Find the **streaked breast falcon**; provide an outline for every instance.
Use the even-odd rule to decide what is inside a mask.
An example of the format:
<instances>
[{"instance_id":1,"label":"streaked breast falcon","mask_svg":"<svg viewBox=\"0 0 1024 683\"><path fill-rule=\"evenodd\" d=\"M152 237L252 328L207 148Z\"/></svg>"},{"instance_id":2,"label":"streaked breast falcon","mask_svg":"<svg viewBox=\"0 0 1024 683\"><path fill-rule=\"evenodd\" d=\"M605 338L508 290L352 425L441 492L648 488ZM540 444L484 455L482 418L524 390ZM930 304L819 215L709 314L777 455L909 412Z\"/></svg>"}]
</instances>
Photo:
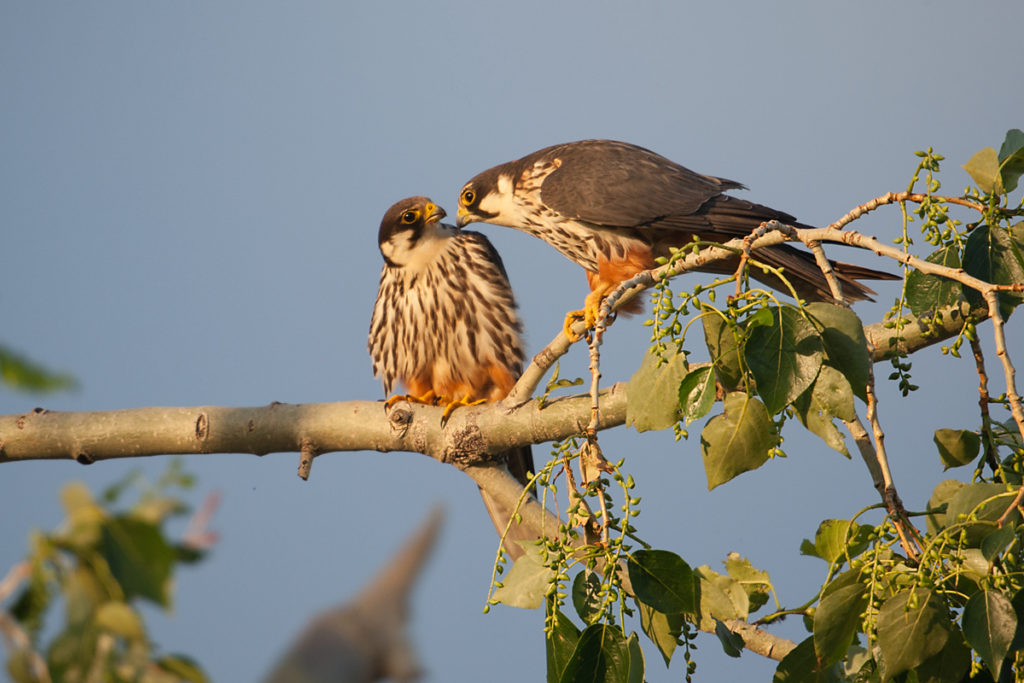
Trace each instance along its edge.
<instances>
[{"instance_id":1,"label":"streaked breast falcon","mask_svg":"<svg viewBox=\"0 0 1024 683\"><path fill-rule=\"evenodd\" d=\"M805 228L787 213L725 194L745 187L732 180L696 173L650 150L625 142L596 139L555 145L479 173L463 186L459 197L458 226L479 221L515 228L543 239L586 270L591 290L583 310L567 315L565 330L582 314L588 327L592 326L602 297L619 283L655 265L655 258L668 256L671 250L697 239L720 243L749 234L763 222L773 220ZM828 285L812 254L787 244L758 250L756 259L781 268L801 298L832 301ZM899 279L890 274L845 263L832 262L846 298L854 300L868 299L874 292L856 279ZM754 268L750 275L773 287L786 290L776 277ZM734 272L738 259L708 265L709 272Z\"/></svg>"},{"instance_id":2,"label":"streaked breast falcon","mask_svg":"<svg viewBox=\"0 0 1024 683\"><path fill-rule=\"evenodd\" d=\"M387 395L400 384L410 395L396 398L446 405L445 418L456 406L503 399L513 387L522 370L524 347L516 302L500 256L484 235L444 224L445 211L426 197L410 197L394 204L383 216L378 233L379 247L385 261L372 316L368 344L375 376L381 377ZM525 486L534 463L529 445L502 454L511 472ZM481 491L495 527L503 534L511 514ZM508 543L505 548L514 558L523 553L519 545ZM531 534L519 533L514 523L509 537L533 540Z\"/></svg>"}]
</instances>

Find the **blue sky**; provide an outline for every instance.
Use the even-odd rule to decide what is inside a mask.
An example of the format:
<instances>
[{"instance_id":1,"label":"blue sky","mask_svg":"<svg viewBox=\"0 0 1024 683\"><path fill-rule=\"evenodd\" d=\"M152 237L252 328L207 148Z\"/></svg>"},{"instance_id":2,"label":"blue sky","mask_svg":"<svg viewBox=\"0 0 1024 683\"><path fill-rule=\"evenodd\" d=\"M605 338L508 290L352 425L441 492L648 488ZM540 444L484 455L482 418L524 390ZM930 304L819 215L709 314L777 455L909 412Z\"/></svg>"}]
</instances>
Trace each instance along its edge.
<instances>
[{"instance_id":1,"label":"blue sky","mask_svg":"<svg viewBox=\"0 0 1024 683\"><path fill-rule=\"evenodd\" d=\"M44 363L76 374L82 386L76 393L36 398L0 389L0 411L120 409L150 405L251 405L381 398L382 389L371 373L365 341L381 263L375 233L384 210L401 197L425 193L452 212L460 185L478 171L553 143L591 137L621 138L648 147L701 172L737 179L752 188L743 195L821 225L881 193L903 189L916 162L913 152L931 145L947 156L944 190L957 194L969 181L959 164L1024 121L1017 41L1024 5L1008 0L973 10L951 3L611 3L607 2L427 3L0 3L0 224L5 268L0 269L0 340ZM471 482L453 469L411 454L341 453L318 458L307 484L296 478L297 455L188 457L203 492L219 489L225 498L214 524L222 539L207 562L178 576L175 614L151 620L152 636L165 650L189 652L219 681L257 679L314 612L346 599L364 582L437 500L446 502L448 517L441 544L416 593L412 634L432 680L541 680L544 664L540 614L505 608L481 615L496 539ZM797 556L798 543L825 517L848 517L876 500L866 469L792 430L787 436L788 457L708 493L695 437L678 445L667 435L619 431L602 436L603 448L632 467L645 505L638 522L649 541L714 569L733 550L770 572L785 605L801 604L824 572L821 562ZM929 435L938 426L973 428L976 422L973 367L931 351L914 363L921 391L902 401L888 384L880 392L896 480L908 508L921 509L941 474ZM31 527L51 528L61 519L56 495L62 482L78 477L98 488L136 467L158 474L167 462L156 459L81 467L68 462L7 465L0 474L0 573L22 556ZM520 299L531 354L547 343L587 292L582 272L544 244L517 232L487 225ZM648 340L639 319L615 324L604 348L606 382L629 379ZM735 662L706 636L697 655L703 680L769 679L775 665L748 653ZM900 213L891 208L856 226L888 240L897 234ZM648 680L680 680L679 661L668 671L651 651ZM897 293L883 286L879 304L858 307L865 321L876 321ZM587 356L581 346L563 363L562 376L583 375ZM879 266L846 250L840 257ZM795 621L782 634L802 637Z\"/></svg>"}]
</instances>

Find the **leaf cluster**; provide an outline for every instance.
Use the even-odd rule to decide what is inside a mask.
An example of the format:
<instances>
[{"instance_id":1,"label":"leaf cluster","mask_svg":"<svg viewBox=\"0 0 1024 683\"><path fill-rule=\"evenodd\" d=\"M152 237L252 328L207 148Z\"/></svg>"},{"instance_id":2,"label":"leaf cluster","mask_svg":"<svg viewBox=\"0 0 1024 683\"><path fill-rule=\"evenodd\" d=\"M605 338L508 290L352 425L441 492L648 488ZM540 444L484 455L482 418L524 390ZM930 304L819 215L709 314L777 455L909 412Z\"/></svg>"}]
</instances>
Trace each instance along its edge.
<instances>
[{"instance_id":1,"label":"leaf cluster","mask_svg":"<svg viewBox=\"0 0 1024 683\"><path fill-rule=\"evenodd\" d=\"M1013 509L1024 473L1024 448L1017 423L994 415L1013 408L1007 395L992 398L983 393L981 423L976 430L956 425L936 431L937 464L947 469L974 466L971 483L950 480L939 485L929 502L924 532L913 529L891 507L878 523L864 523L860 515L887 506L873 505L848 520L825 520L800 552L823 560L829 567L821 586L805 604L761 617L764 625L791 613L802 615L809 635L779 663L776 681L901 681L1022 680L1024 603L1024 529ZM627 421L639 431L674 428L678 439L695 422L707 417L699 436L709 490L762 465L782 453L783 427L794 419L836 451L850 456L839 426L858 422L857 401L874 400L872 357L858 316L845 307L820 303L784 303L767 291L746 289L716 306L714 291L735 281L730 278L674 296L665 280L655 290L651 349L630 381ZM924 240L935 247L925 260L995 285L1024 286L1024 222L1014 222L1022 208L1010 206L1008 196L1024 171L1024 133L1010 130L1000 151L985 152L965 166L978 185L965 195L984 210L975 222L965 225L950 214L948 202L932 195L939 190L940 155L923 151L909 190L922 181L928 194L912 212L904 205L904 234L896 240L908 252L914 241L905 226L919 220ZM632 552L628 568L645 632L667 660L680 642L693 649L689 628L716 632L727 652L743 646L742 639L723 625L730 619L747 619L751 596L741 589L733 571L720 576L704 566L694 571L680 558L664 550ZM925 327L941 321L942 312L976 309L985 303L979 291L943 276L909 269L900 295L885 323L898 334L910 321L907 310ZM690 365L687 334L699 319L711 362ZM958 358L962 342L977 343L977 320L969 316L960 319L961 333L943 352ZM908 359L892 352L894 380L905 396L913 390ZM1005 320L1024 299L1024 292L1007 286L998 293L999 313ZM984 379L984 361L976 350L978 367ZM906 552L908 542L921 552Z\"/></svg>"},{"instance_id":2,"label":"leaf cluster","mask_svg":"<svg viewBox=\"0 0 1024 683\"><path fill-rule=\"evenodd\" d=\"M13 601L9 611L28 637L26 646L11 652L6 669L13 682L37 681L32 664L33 653L41 653L52 680L142 681L148 683L180 681L203 682L207 679L197 664L186 656L158 653L148 637L139 605L145 602L169 611L172 607L173 574L177 566L202 560L205 551L192 545L174 542L167 537L164 527L169 519L189 512L187 507L170 489L191 486L191 477L181 471L177 459L157 484L150 484L134 473L105 490L97 500L83 483L66 484L60 496L66 517L58 531L33 533L26 562L31 566L27 584ZM49 641L44 644L45 624L63 606L63 620ZM137 500L124 510L118 503L131 491L138 491Z\"/></svg>"}]
</instances>

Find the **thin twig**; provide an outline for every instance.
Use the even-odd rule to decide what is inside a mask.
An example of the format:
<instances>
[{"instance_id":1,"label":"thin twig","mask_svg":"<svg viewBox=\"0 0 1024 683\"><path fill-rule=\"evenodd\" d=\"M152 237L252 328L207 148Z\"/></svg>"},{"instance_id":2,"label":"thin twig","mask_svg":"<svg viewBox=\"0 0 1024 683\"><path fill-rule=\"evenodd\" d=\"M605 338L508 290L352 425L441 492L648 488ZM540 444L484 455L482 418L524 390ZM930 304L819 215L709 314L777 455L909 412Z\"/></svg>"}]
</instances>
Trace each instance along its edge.
<instances>
[{"instance_id":1,"label":"thin twig","mask_svg":"<svg viewBox=\"0 0 1024 683\"><path fill-rule=\"evenodd\" d=\"M882 476L884 489L882 498L892 519L904 550L910 560L916 562L920 554L920 547L909 538L907 527L913 528L906 514L901 500L894 484L884 443L885 436L883 432L877 410L878 403L875 387L873 366L869 364L868 369L869 373L866 387L867 397L867 418L873 431L875 456ZM914 528L913 535L920 536Z\"/></svg>"},{"instance_id":2,"label":"thin twig","mask_svg":"<svg viewBox=\"0 0 1024 683\"><path fill-rule=\"evenodd\" d=\"M989 309L989 315L993 324L993 331L996 353L1002 363L1006 380L1006 398L1010 405L1010 409L1022 439L1024 439L1024 410L1021 403L1021 398L1017 391L1015 380L1015 369L1012 363L1005 343L1004 320L999 310L998 299L998 289L992 287L983 292Z\"/></svg>"},{"instance_id":3,"label":"thin twig","mask_svg":"<svg viewBox=\"0 0 1024 683\"><path fill-rule=\"evenodd\" d=\"M31 565L27 562L23 561L15 564L9 570L7 574L0 582L0 603L4 600L16 590L24 580L30 576L31 572Z\"/></svg>"},{"instance_id":4,"label":"thin twig","mask_svg":"<svg viewBox=\"0 0 1024 683\"><path fill-rule=\"evenodd\" d=\"M860 218L866 214L884 205L908 201L920 203L926 199L960 205L973 209L983 214L987 207L975 202L959 197L929 195L920 193L903 192L895 193L889 192L855 208L833 223L827 228L839 229Z\"/></svg>"},{"instance_id":5,"label":"thin twig","mask_svg":"<svg viewBox=\"0 0 1024 683\"><path fill-rule=\"evenodd\" d=\"M300 446L300 461L298 471L298 476L305 481L308 480L310 473L313 461L319 453L313 441L307 437L303 437Z\"/></svg>"},{"instance_id":6,"label":"thin twig","mask_svg":"<svg viewBox=\"0 0 1024 683\"><path fill-rule=\"evenodd\" d=\"M836 278L832 264L825 254L820 242L815 240L809 240L807 243L815 258L816 262L824 276L829 287L832 297L836 304L849 307L849 304L845 300L838 278Z\"/></svg>"},{"instance_id":7,"label":"thin twig","mask_svg":"<svg viewBox=\"0 0 1024 683\"><path fill-rule=\"evenodd\" d=\"M575 515L576 519L570 519L569 523L574 526L579 526L584 529L585 543L589 545L596 543L600 535L598 531L598 523L584 496L580 491L567 456L563 456L563 471L565 472L568 486L568 494L571 510L574 506L577 510Z\"/></svg>"},{"instance_id":8,"label":"thin twig","mask_svg":"<svg viewBox=\"0 0 1024 683\"><path fill-rule=\"evenodd\" d=\"M998 475L998 464L996 458L994 440L991 429L991 420L989 407L990 399L988 388L988 380L982 348L979 340L976 334L970 336L969 339L976 365L976 369L979 377L979 406L982 420L981 433L985 454L985 460L992 470L994 474Z\"/></svg>"},{"instance_id":9,"label":"thin twig","mask_svg":"<svg viewBox=\"0 0 1024 683\"><path fill-rule=\"evenodd\" d=\"M996 523L998 528L1002 528L1006 522L1015 511L1019 511L1024 515L1024 509L1022 509L1022 500L1024 500L1024 487L1019 488L1015 497L1011 504L1006 509L1002 515L998 519Z\"/></svg>"},{"instance_id":10,"label":"thin twig","mask_svg":"<svg viewBox=\"0 0 1024 683\"><path fill-rule=\"evenodd\" d=\"M858 416L853 420L843 420L858 448L863 460L871 475L873 484L880 496L884 499L886 486L884 477L875 454L875 450L869 434Z\"/></svg>"},{"instance_id":11,"label":"thin twig","mask_svg":"<svg viewBox=\"0 0 1024 683\"><path fill-rule=\"evenodd\" d=\"M591 418L586 429L587 437L595 439L600 418L599 402L600 380L601 376L600 367L600 346L606 326L606 315L604 311L600 311L594 328L588 342L591 378L590 392L591 402Z\"/></svg>"},{"instance_id":12,"label":"thin twig","mask_svg":"<svg viewBox=\"0 0 1024 683\"><path fill-rule=\"evenodd\" d=\"M531 362L521 375L513 388L501 403L509 408L513 409L527 403L545 375L560 357L564 355L573 343L562 331L543 349L534 356ZM582 326L582 322L576 324Z\"/></svg>"},{"instance_id":13,"label":"thin twig","mask_svg":"<svg viewBox=\"0 0 1024 683\"><path fill-rule=\"evenodd\" d=\"M218 540L218 533L209 530L210 523L221 501L221 494L215 491L208 494L201 505L191 517L181 538L181 545L190 549L203 550L209 550Z\"/></svg>"}]
</instances>

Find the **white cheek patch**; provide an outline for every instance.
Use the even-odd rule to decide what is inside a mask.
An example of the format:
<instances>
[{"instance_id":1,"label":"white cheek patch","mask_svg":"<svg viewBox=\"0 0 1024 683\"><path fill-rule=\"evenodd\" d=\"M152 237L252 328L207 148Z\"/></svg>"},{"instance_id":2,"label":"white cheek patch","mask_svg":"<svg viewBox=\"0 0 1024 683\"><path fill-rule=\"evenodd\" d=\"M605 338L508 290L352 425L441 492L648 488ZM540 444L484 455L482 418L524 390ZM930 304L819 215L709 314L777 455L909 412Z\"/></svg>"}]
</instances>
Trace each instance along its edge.
<instances>
[{"instance_id":1,"label":"white cheek patch","mask_svg":"<svg viewBox=\"0 0 1024 683\"><path fill-rule=\"evenodd\" d=\"M515 227L515 223L520 219L522 212L522 207L516 198L514 185L508 176L502 175L497 178L496 188L483 197L479 204L481 212L493 217L488 219L489 222Z\"/></svg>"},{"instance_id":2,"label":"white cheek patch","mask_svg":"<svg viewBox=\"0 0 1024 683\"><path fill-rule=\"evenodd\" d=\"M380 245L382 255L395 265L402 268L410 275L417 274L431 265L442 250L448 246L448 240L457 233L455 229L444 224L435 223L426 226L416 241L412 240L413 232L409 230L397 233Z\"/></svg>"},{"instance_id":3,"label":"white cheek patch","mask_svg":"<svg viewBox=\"0 0 1024 683\"><path fill-rule=\"evenodd\" d=\"M385 242L380 245L382 255L389 261L399 266L404 265L408 259L411 248L410 239L411 233L407 231L392 236Z\"/></svg>"}]
</instances>

